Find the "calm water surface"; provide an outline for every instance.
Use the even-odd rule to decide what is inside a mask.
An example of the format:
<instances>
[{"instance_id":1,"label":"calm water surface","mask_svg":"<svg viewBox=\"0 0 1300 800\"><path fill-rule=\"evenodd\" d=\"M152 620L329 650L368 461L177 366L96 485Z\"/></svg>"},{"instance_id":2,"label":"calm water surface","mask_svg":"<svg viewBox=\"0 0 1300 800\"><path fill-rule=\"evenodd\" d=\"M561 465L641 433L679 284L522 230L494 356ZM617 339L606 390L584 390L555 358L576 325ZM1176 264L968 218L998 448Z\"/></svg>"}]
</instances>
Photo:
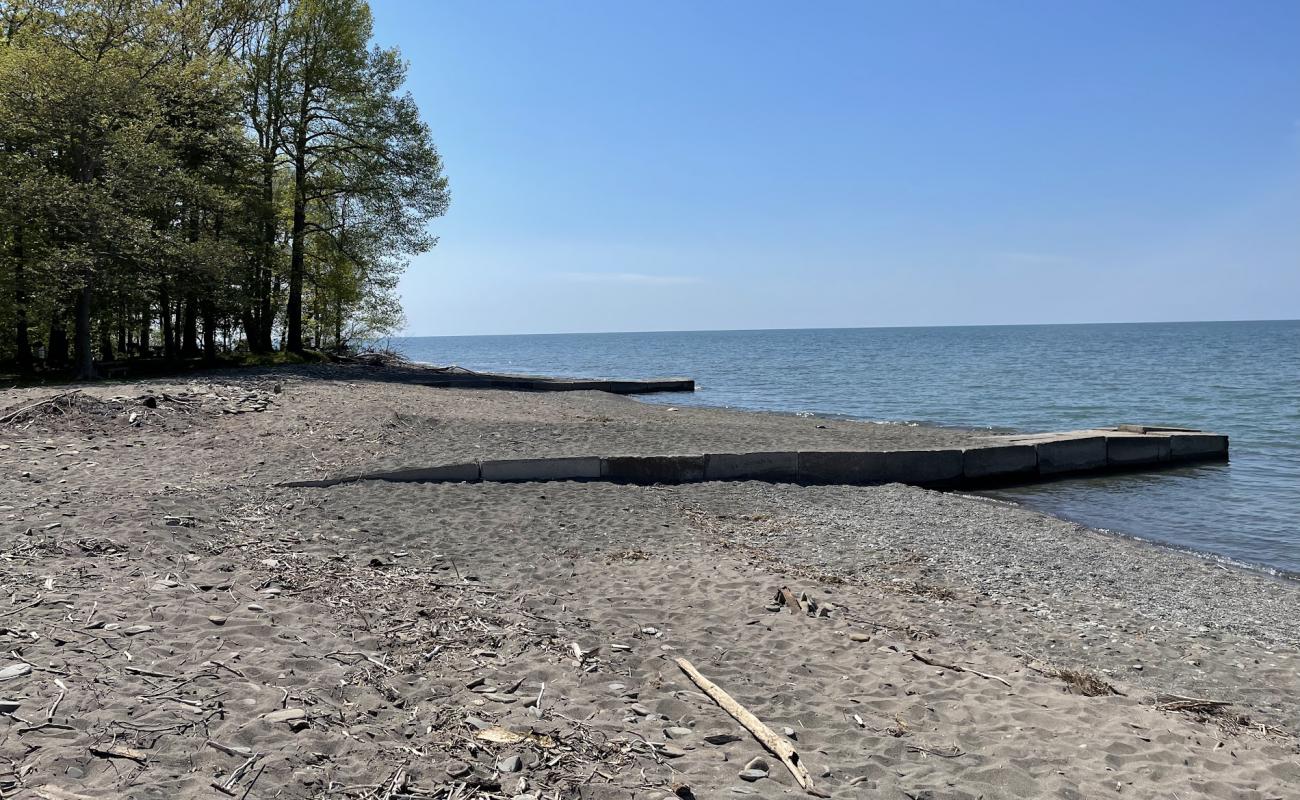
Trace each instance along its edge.
<instances>
[{"instance_id":1,"label":"calm water surface","mask_svg":"<svg viewBox=\"0 0 1300 800\"><path fill-rule=\"evenodd\" d=\"M617 378L688 376L697 379L697 393L647 396L648 401L841 416L871 420L1029 431L1061 430L1129 422L1191 426L1230 435L1232 463L1196 466L1147 474L1069 480L995 494L1091 526L1173 544L1287 572L1300 573L1300 321L1265 322L847 329L406 338L393 343L414 360L481 370Z\"/></svg>"}]
</instances>

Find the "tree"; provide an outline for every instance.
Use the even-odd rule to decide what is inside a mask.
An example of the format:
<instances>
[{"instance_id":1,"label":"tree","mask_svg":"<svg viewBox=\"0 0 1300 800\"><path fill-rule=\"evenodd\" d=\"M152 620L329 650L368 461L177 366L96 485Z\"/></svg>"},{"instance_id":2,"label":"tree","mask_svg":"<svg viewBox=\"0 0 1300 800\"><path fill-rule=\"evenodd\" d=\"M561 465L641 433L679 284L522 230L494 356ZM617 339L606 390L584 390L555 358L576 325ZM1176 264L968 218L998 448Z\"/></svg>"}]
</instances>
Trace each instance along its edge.
<instances>
[{"instance_id":1,"label":"tree","mask_svg":"<svg viewBox=\"0 0 1300 800\"><path fill-rule=\"evenodd\" d=\"M287 107L292 110L285 116L285 146L292 165L293 189L287 317L287 348L292 351L303 350L303 301L309 237L333 238L327 246L344 259L365 258L365 253L350 252L342 233L351 211L353 228L368 228L388 246L389 258L423 252L434 243L423 226L427 219L444 214L449 200L440 157L410 95L398 95L405 78L405 66L395 50L367 49L373 27L368 5L360 0L300 0L293 10L285 56Z\"/></svg>"},{"instance_id":2,"label":"tree","mask_svg":"<svg viewBox=\"0 0 1300 800\"><path fill-rule=\"evenodd\" d=\"M308 323L318 345L345 346L349 338L399 325L394 286L409 257L435 244L426 223L446 210L449 196L440 158L410 96L401 93L406 68L396 51L372 47L370 8L360 0L0 0L0 273L7 288L0 300L0 358L28 370L36 359L33 341L48 329L48 364L58 364L66 346L65 322L71 320L77 374L92 375L95 359L146 353L160 340L166 357L217 357L219 346L244 341L253 352L271 350L277 330L291 350L303 350Z\"/></svg>"}]
</instances>

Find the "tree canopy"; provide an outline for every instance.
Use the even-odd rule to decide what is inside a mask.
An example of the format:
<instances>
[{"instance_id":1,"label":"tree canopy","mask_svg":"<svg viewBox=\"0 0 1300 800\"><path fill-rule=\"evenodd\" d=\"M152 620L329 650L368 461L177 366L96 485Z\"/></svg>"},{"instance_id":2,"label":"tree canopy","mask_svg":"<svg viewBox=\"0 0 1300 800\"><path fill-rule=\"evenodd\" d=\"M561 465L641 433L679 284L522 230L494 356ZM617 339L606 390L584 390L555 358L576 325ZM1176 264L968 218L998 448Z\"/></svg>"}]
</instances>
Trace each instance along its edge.
<instances>
[{"instance_id":1,"label":"tree canopy","mask_svg":"<svg viewBox=\"0 0 1300 800\"><path fill-rule=\"evenodd\" d=\"M439 155L415 102L403 88L407 69L398 51L373 44L371 12L365 0L0 0L0 279L5 289L0 299L0 359L26 371L38 363L92 376L95 362L133 356L217 358L222 352L337 348L390 331L402 323L395 284L411 257L433 246L428 220L445 213L450 198Z\"/></svg>"}]
</instances>

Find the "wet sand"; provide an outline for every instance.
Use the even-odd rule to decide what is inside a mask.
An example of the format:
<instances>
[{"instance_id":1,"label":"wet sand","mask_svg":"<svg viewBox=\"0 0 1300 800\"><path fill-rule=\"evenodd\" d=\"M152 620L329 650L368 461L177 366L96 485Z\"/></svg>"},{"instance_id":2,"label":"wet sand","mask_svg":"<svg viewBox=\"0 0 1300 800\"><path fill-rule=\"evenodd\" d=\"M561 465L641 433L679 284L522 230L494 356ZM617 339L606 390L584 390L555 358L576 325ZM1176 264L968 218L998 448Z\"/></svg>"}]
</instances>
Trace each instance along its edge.
<instances>
[{"instance_id":1,"label":"wet sand","mask_svg":"<svg viewBox=\"0 0 1300 800\"><path fill-rule=\"evenodd\" d=\"M0 427L0 672L0 745L0 792L32 797L670 797L799 796L791 774L683 674L672 659L684 657L795 746L820 792L842 798L1148 797L1283 798L1300 792L1300 598L1296 585L1153 545L1117 538L1007 504L907 487L812 487L744 482L645 487L590 483L417 485L367 482L324 489L283 489L276 482L366 469L513 456L789 447L849 449L965 444L978 432L656 406L596 393L536 394L417 387L398 371L319 367L200 376L195 382L93 385L87 395L129 398ZM830 609L819 618L772 604L781 585ZM54 395L53 389L6 392L0 408L15 408ZM752 783L739 775L758 757L768 772ZM161 398L154 409L137 402L146 392Z\"/></svg>"}]
</instances>

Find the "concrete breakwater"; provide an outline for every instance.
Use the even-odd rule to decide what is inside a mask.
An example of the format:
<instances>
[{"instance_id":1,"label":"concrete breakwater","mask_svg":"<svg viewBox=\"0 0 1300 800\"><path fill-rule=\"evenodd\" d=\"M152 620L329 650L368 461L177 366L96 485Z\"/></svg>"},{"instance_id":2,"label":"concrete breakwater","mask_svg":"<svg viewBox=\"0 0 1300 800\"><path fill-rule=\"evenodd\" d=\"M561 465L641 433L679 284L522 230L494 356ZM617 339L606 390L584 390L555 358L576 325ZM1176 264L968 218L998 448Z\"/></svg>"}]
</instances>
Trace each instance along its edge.
<instances>
[{"instance_id":1,"label":"concrete breakwater","mask_svg":"<svg viewBox=\"0 0 1300 800\"><path fill-rule=\"evenodd\" d=\"M622 395L630 395L666 392L694 392L696 387L695 380L688 378L644 379L626 380L567 378L480 373L462 370L439 372L432 376L421 376L420 384L437 388L472 388L538 392L599 391Z\"/></svg>"},{"instance_id":2,"label":"concrete breakwater","mask_svg":"<svg viewBox=\"0 0 1300 800\"><path fill-rule=\"evenodd\" d=\"M624 455L484 460L289 482L282 485L294 487L323 487L365 480L400 482L505 482L583 480L646 484L674 484L707 481L758 481L861 485L896 482L928 487L959 488L1053 480L1064 476L1152 469L1198 461L1228 460L1228 436L1192 430L1121 424L1117 427L1056 433L988 437L979 444L963 448L865 451L824 450L652 455Z\"/></svg>"}]
</instances>

